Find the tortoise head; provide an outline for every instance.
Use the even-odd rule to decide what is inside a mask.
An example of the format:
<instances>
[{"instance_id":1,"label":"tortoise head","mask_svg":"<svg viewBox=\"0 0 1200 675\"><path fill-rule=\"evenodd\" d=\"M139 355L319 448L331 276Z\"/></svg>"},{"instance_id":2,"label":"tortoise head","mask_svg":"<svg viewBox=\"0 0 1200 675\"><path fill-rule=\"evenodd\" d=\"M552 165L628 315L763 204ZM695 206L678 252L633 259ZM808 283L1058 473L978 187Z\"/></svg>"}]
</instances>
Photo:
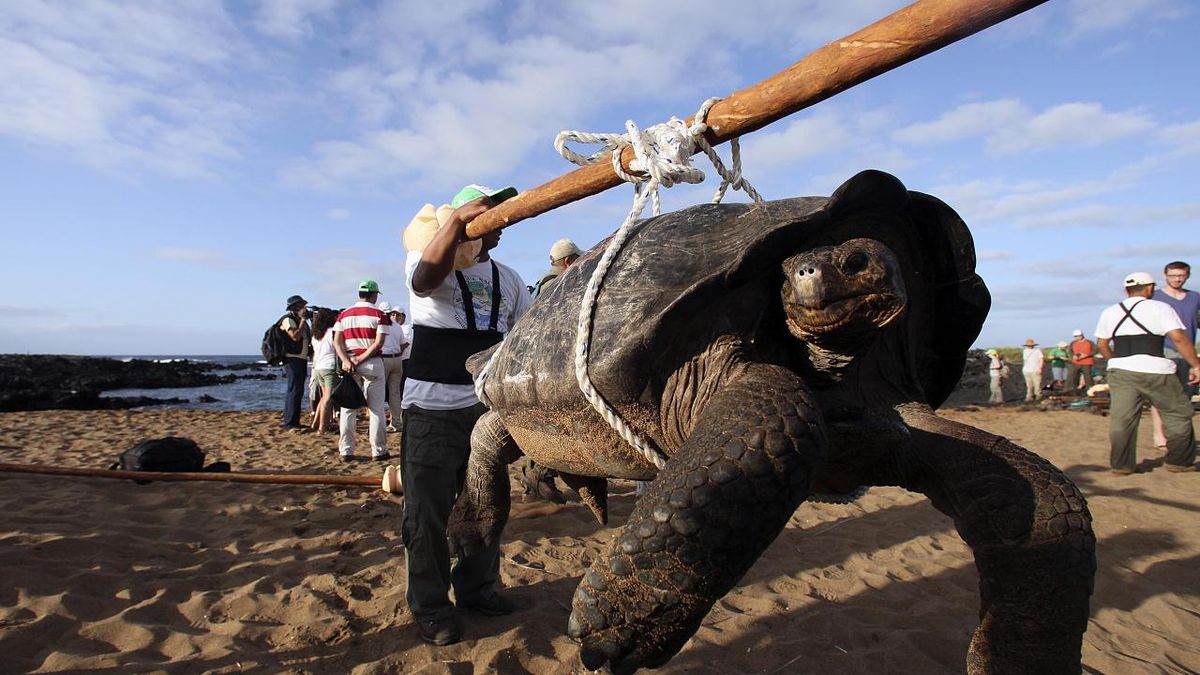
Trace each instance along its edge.
<instances>
[{"instance_id":1,"label":"tortoise head","mask_svg":"<svg viewBox=\"0 0 1200 675\"><path fill-rule=\"evenodd\" d=\"M784 278L782 297L789 332L803 341L845 353L856 353L867 347L880 331L896 322L905 310L907 298L898 260L888 247L876 240L859 238L837 245L810 249L787 258L783 264Z\"/></svg>"}]
</instances>

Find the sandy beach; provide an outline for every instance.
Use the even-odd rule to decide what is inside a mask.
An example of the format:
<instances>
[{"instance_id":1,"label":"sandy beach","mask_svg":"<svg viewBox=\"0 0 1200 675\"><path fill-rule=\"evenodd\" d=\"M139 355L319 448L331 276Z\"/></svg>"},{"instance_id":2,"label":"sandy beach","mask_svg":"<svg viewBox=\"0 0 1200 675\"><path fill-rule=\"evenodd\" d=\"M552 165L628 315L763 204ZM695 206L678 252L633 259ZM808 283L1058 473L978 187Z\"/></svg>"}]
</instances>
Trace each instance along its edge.
<instances>
[{"instance_id":1,"label":"sandy beach","mask_svg":"<svg viewBox=\"0 0 1200 675\"><path fill-rule=\"evenodd\" d=\"M571 598L586 563L597 556L633 508L632 483L613 483L611 528L599 528L583 506L526 501L514 491L514 509L502 549L501 578L520 611L504 618L466 617L465 641L442 649L426 645L416 636L404 599L404 561L399 529L404 500L369 488L204 483L156 483L0 474L0 672L579 673L576 644L564 635ZM692 640L661 673L882 672L961 673L978 603L973 558L949 522L921 496L889 488L872 490L855 505L804 505L739 586L716 605ZM1107 470L1107 419L1087 413L1009 409L946 410L947 416L1011 438L1064 468L1088 497L1097 536L1099 567L1083 657L1087 673L1180 673L1200 671L1200 474L1171 474L1161 469L1123 478ZM274 412L50 411L0 414L0 461L103 468L122 450L145 438L184 435L236 470L378 475L380 466L367 462L344 465L335 457L333 436L283 434ZM1144 468L1157 466L1146 417L1139 446Z\"/></svg>"}]
</instances>

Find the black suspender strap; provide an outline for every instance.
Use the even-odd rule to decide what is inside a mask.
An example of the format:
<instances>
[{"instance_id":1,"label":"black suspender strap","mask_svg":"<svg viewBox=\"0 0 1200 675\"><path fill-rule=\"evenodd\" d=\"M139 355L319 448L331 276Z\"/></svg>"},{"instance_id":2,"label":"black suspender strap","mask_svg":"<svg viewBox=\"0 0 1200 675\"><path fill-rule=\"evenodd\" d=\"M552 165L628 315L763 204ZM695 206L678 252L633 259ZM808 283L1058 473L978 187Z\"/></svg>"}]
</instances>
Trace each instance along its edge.
<instances>
[{"instance_id":1,"label":"black suspender strap","mask_svg":"<svg viewBox=\"0 0 1200 675\"><path fill-rule=\"evenodd\" d=\"M473 298L465 278L461 271L456 270L455 274L460 290L467 322L469 330L478 330L473 305ZM492 274L492 299L491 315L488 330L496 331L501 302L499 268L494 261L490 261Z\"/></svg>"},{"instance_id":2,"label":"black suspender strap","mask_svg":"<svg viewBox=\"0 0 1200 675\"><path fill-rule=\"evenodd\" d=\"M501 295L500 290L500 280L498 267L494 261L490 261L492 273L492 307L489 330L494 331L497 329L500 306Z\"/></svg>"},{"instance_id":3,"label":"black suspender strap","mask_svg":"<svg viewBox=\"0 0 1200 675\"><path fill-rule=\"evenodd\" d=\"M473 297L465 278L461 271L456 270L455 274L461 293L461 297L466 317L468 330L477 330L475 315L473 305Z\"/></svg>"},{"instance_id":4,"label":"black suspender strap","mask_svg":"<svg viewBox=\"0 0 1200 675\"><path fill-rule=\"evenodd\" d=\"M1132 321L1147 334L1155 334L1147 328L1132 315L1132 310L1146 299L1144 298L1126 308L1123 304L1118 305L1121 307L1125 314L1113 329L1114 337L1116 332L1127 319Z\"/></svg>"}]
</instances>

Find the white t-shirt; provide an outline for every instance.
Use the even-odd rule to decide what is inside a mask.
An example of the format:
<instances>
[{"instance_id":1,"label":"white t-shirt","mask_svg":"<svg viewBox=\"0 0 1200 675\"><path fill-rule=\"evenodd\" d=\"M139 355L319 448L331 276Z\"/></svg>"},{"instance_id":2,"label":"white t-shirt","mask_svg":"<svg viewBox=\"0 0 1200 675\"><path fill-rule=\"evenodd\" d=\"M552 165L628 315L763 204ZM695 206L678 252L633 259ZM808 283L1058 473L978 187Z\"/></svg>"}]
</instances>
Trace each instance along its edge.
<instances>
[{"instance_id":1,"label":"white t-shirt","mask_svg":"<svg viewBox=\"0 0 1200 675\"><path fill-rule=\"evenodd\" d=\"M406 260L406 281L410 297L411 324L440 328L464 329L469 328L455 273L450 273L440 285L426 296L420 296L412 288L412 277L421 259L421 251L409 251ZM453 385L419 380L409 377L406 382L402 407L407 408L414 405L431 410L453 410L469 407L478 402L473 385ZM529 307L532 300L524 282L517 271L496 261L500 283L500 310L496 326L497 331L506 334ZM471 292L477 329L486 330L490 324L492 309L492 260L471 266L461 271Z\"/></svg>"},{"instance_id":2,"label":"white t-shirt","mask_svg":"<svg viewBox=\"0 0 1200 675\"><path fill-rule=\"evenodd\" d=\"M1038 373L1042 372L1044 359L1041 350L1036 347L1024 348L1023 355L1023 360L1022 373Z\"/></svg>"},{"instance_id":3,"label":"white t-shirt","mask_svg":"<svg viewBox=\"0 0 1200 675\"><path fill-rule=\"evenodd\" d=\"M312 343L314 358L313 370L332 370L337 368L337 358L333 342L334 330L328 329L322 339L313 338Z\"/></svg>"},{"instance_id":4,"label":"white t-shirt","mask_svg":"<svg viewBox=\"0 0 1200 675\"><path fill-rule=\"evenodd\" d=\"M397 355L403 358L407 358L407 350L411 343L411 328L406 325L397 326L393 321L391 329L386 335L381 350L381 355ZM407 332L404 328L408 328Z\"/></svg>"},{"instance_id":5,"label":"white t-shirt","mask_svg":"<svg viewBox=\"0 0 1200 675\"><path fill-rule=\"evenodd\" d=\"M1126 319L1122 324L1121 319L1125 317L1124 308L1136 306L1131 310L1132 316L1153 333L1157 335L1164 335L1172 329L1185 329L1177 314L1171 306L1164 302L1138 297L1131 297L1104 310L1099 319L1095 332L1097 338L1110 339L1115 336L1146 334L1132 319ZM1108 369L1120 369L1135 372L1155 374L1174 374L1176 369L1175 363L1167 358L1141 354L1109 359Z\"/></svg>"}]
</instances>

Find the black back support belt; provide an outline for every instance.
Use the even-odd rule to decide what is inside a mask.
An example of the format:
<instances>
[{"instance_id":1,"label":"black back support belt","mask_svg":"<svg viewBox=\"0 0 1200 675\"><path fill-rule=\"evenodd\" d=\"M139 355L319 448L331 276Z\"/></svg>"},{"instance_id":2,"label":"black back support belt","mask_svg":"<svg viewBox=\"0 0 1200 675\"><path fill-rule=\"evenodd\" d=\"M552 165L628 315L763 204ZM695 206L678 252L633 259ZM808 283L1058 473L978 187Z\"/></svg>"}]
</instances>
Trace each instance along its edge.
<instances>
[{"instance_id":1,"label":"black back support belt","mask_svg":"<svg viewBox=\"0 0 1200 675\"><path fill-rule=\"evenodd\" d=\"M1112 340L1114 356L1119 358L1136 355L1163 356L1163 336L1155 334L1133 316L1133 309L1143 302L1144 298L1128 307L1119 304L1125 314L1114 327ZM1131 321L1142 330L1143 334L1117 336L1115 333L1127 320Z\"/></svg>"},{"instance_id":2,"label":"black back support belt","mask_svg":"<svg viewBox=\"0 0 1200 675\"><path fill-rule=\"evenodd\" d=\"M500 311L500 282L498 268L493 260L491 265L492 279L491 315L488 328L484 331L477 328L473 299L465 277L459 270L455 272L468 325L467 329L438 328L414 324L411 351L406 374L409 378L430 382L461 385L473 383L465 364L467 358L500 342L504 335L496 330Z\"/></svg>"}]
</instances>

